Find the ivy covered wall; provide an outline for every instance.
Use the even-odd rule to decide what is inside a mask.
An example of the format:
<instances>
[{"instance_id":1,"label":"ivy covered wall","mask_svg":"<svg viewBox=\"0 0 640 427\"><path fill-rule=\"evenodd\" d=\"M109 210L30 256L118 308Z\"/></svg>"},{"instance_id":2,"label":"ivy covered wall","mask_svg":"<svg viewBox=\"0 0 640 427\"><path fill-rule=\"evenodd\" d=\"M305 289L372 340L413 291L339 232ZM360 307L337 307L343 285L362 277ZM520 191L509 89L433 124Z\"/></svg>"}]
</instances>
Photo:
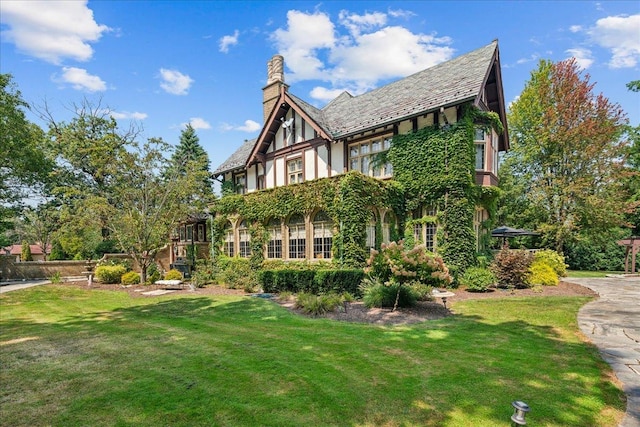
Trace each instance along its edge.
<instances>
[{"instance_id":1,"label":"ivy covered wall","mask_svg":"<svg viewBox=\"0 0 640 427\"><path fill-rule=\"evenodd\" d=\"M235 216L243 219L252 225L250 229L254 262L258 261L267 238L264 226L271 219L285 219L294 214L310 215L321 210L327 213L337 227L337 232L333 237L333 259L347 266L361 266L369 255L366 248L366 228L372 212L369 208L389 209L400 219L404 214L404 197L402 189L396 181L382 181L353 171L336 177L304 182L300 184L274 188L244 195L228 195L214 202L212 210L215 214L212 230L214 251L219 251L224 237L224 229L229 219ZM399 231L395 229L395 236L400 236Z\"/></svg>"},{"instance_id":2,"label":"ivy covered wall","mask_svg":"<svg viewBox=\"0 0 640 427\"><path fill-rule=\"evenodd\" d=\"M294 214L310 215L320 210L325 211L332 219L338 230L333 237L333 259L347 266L362 266L368 256L366 245L366 228L373 208L393 211L397 220L397 228L391 231L391 240L397 240L410 235L414 222L438 223L437 249L451 269L459 274L476 262L476 238L473 226L474 213L477 205L485 207L493 218L497 190L477 186L475 182L475 159L474 136L475 127L480 126L502 133L502 126L497 114L482 112L473 107L467 106L456 123L444 126L434 125L406 134L394 136L390 150L377 161L390 161L393 166L393 180L383 181L353 171L331 178L327 178L240 195L227 195L213 203L212 210L215 215L212 230L214 253L222 246L225 226L230 218L241 218L251 225L252 262L257 264L262 260L264 247L268 238L264 225L271 219L285 219ZM409 213L424 206L437 206L437 215L411 219ZM381 234L379 220L376 232L376 247L380 245Z\"/></svg>"}]
</instances>

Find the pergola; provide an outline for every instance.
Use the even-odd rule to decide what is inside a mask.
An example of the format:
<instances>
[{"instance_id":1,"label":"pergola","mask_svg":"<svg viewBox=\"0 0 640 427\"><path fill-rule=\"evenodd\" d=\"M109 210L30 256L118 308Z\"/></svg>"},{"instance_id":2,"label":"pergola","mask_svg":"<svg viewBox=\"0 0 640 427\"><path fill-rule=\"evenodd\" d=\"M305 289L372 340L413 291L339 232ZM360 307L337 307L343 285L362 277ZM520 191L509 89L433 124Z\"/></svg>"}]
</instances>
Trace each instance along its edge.
<instances>
[{"instance_id":1,"label":"pergola","mask_svg":"<svg viewBox=\"0 0 640 427\"><path fill-rule=\"evenodd\" d=\"M618 245L625 246L626 250L625 257L625 273L636 273L636 255L640 247L640 236L633 236L627 239L619 240L617 243ZM631 268L629 271L629 258L631 258Z\"/></svg>"}]
</instances>

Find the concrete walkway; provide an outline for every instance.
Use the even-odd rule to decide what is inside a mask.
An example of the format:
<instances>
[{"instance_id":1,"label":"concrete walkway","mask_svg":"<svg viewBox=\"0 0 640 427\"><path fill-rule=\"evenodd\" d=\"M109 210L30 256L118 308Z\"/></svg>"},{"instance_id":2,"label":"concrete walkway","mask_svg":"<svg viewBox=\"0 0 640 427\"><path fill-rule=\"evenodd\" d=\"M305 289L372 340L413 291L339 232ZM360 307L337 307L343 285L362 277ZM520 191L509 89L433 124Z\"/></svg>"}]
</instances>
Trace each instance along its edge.
<instances>
[{"instance_id":1,"label":"concrete walkway","mask_svg":"<svg viewBox=\"0 0 640 427\"><path fill-rule=\"evenodd\" d=\"M23 280L25 281L20 281L0 282L0 293L3 293L16 290L27 288L40 285L51 283L49 280Z\"/></svg>"},{"instance_id":2,"label":"concrete walkway","mask_svg":"<svg viewBox=\"0 0 640 427\"><path fill-rule=\"evenodd\" d=\"M589 303L582 307L578 314L578 321L580 329L599 350L604 360L611 365L616 375L623 385L623 389L627 397L627 407L625 416L619 427L640 427L640 277L614 278L567 278L565 281L582 285L591 289L598 293L600 298Z\"/></svg>"}]
</instances>

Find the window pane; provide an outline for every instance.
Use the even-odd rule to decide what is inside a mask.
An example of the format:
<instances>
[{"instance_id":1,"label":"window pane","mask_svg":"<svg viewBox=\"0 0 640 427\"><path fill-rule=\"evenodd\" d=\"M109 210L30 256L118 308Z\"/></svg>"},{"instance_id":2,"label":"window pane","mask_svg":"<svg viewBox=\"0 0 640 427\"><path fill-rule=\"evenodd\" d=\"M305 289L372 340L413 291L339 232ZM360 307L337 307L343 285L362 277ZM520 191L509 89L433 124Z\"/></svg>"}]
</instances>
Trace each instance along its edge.
<instances>
[{"instance_id":1,"label":"window pane","mask_svg":"<svg viewBox=\"0 0 640 427\"><path fill-rule=\"evenodd\" d=\"M475 131L474 140L479 141L484 141L485 137L484 129L480 128L476 128Z\"/></svg>"},{"instance_id":2,"label":"window pane","mask_svg":"<svg viewBox=\"0 0 640 427\"><path fill-rule=\"evenodd\" d=\"M352 157L357 156L359 155L359 151L358 146L354 146L350 147L350 156Z\"/></svg>"},{"instance_id":3,"label":"window pane","mask_svg":"<svg viewBox=\"0 0 640 427\"><path fill-rule=\"evenodd\" d=\"M484 160L485 152L484 154L485 145L483 144L476 144L475 146L476 150L475 165L475 169L479 170L483 170L484 168Z\"/></svg>"},{"instance_id":4,"label":"window pane","mask_svg":"<svg viewBox=\"0 0 640 427\"><path fill-rule=\"evenodd\" d=\"M379 152L381 149L381 141L379 140L375 140L377 141L373 141L371 147L372 152Z\"/></svg>"},{"instance_id":5,"label":"window pane","mask_svg":"<svg viewBox=\"0 0 640 427\"><path fill-rule=\"evenodd\" d=\"M370 153L369 152L369 146L368 144L365 144L361 145L361 153L362 155Z\"/></svg>"}]
</instances>

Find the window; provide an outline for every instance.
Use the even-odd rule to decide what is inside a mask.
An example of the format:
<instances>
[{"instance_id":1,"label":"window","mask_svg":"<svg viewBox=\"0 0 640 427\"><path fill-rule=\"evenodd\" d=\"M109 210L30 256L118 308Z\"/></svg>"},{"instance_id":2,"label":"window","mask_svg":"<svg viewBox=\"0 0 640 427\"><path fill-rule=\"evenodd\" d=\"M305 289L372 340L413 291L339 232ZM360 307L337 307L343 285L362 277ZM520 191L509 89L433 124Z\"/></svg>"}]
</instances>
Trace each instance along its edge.
<instances>
[{"instance_id":1,"label":"window","mask_svg":"<svg viewBox=\"0 0 640 427\"><path fill-rule=\"evenodd\" d=\"M242 221L239 226L239 253L240 257L247 258L251 255L250 240L250 234L245 222L246 221Z\"/></svg>"},{"instance_id":2,"label":"window","mask_svg":"<svg viewBox=\"0 0 640 427\"><path fill-rule=\"evenodd\" d=\"M387 137L354 144L349 146L349 169L359 171L366 175L377 177L388 177L392 175L392 167L390 163L382 165L377 165L374 161L377 154L387 151L390 147L391 143L391 137Z\"/></svg>"},{"instance_id":3,"label":"window","mask_svg":"<svg viewBox=\"0 0 640 427\"><path fill-rule=\"evenodd\" d=\"M181 226L180 229L180 241L185 241L186 239L186 231L185 226Z\"/></svg>"},{"instance_id":4,"label":"window","mask_svg":"<svg viewBox=\"0 0 640 427\"><path fill-rule=\"evenodd\" d=\"M376 218L375 213L371 212L370 218L366 228L366 247L370 249L375 248L376 232Z\"/></svg>"},{"instance_id":5,"label":"window","mask_svg":"<svg viewBox=\"0 0 640 427\"><path fill-rule=\"evenodd\" d=\"M485 133L484 129L480 128L475 128L474 141L480 141L484 142L485 140Z\"/></svg>"},{"instance_id":6,"label":"window","mask_svg":"<svg viewBox=\"0 0 640 427\"><path fill-rule=\"evenodd\" d=\"M395 226L396 222L395 215L390 211L385 214L384 219L382 230L382 243L390 243L391 239L391 229Z\"/></svg>"},{"instance_id":7,"label":"window","mask_svg":"<svg viewBox=\"0 0 640 427\"><path fill-rule=\"evenodd\" d=\"M306 231L304 218L300 215L293 215L290 219L288 224L289 234L289 259L302 259L306 258Z\"/></svg>"},{"instance_id":8,"label":"window","mask_svg":"<svg viewBox=\"0 0 640 427\"><path fill-rule=\"evenodd\" d=\"M245 194L246 192L246 175L244 174L239 174L241 175L236 175L234 178L235 192L238 194Z\"/></svg>"},{"instance_id":9,"label":"window","mask_svg":"<svg viewBox=\"0 0 640 427\"><path fill-rule=\"evenodd\" d=\"M267 231L269 235L269 240L267 246L267 259L282 259L282 230L281 223L279 219L274 219L269 222L267 227Z\"/></svg>"},{"instance_id":10,"label":"window","mask_svg":"<svg viewBox=\"0 0 640 427\"><path fill-rule=\"evenodd\" d=\"M226 256L232 257L235 255L233 227L229 222L225 228L224 248L223 249Z\"/></svg>"},{"instance_id":11,"label":"window","mask_svg":"<svg viewBox=\"0 0 640 427\"><path fill-rule=\"evenodd\" d=\"M478 170L484 170L485 168L485 144L483 143L479 143L481 144L476 143L475 146L475 169Z\"/></svg>"},{"instance_id":12,"label":"window","mask_svg":"<svg viewBox=\"0 0 640 427\"><path fill-rule=\"evenodd\" d=\"M191 225L187 225L186 228L186 240L188 241L192 241L193 239L193 226Z\"/></svg>"},{"instance_id":13,"label":"window","mask_svg":"<svg viewBox=\"0 0 640 427\"><path fill-rule=\"evenodd\" d=\"M436 239L437 225L433 222L421 222L414 223L413 229L413 235L415 240L420 242L426 246L427 250L434 252L436 245ZM424 209L420 208L413 211L412 216L415 221L423 218L423 215L432 217L437 214L437 210L435 206L429 206Z\"/></svg>"},{"instance_id":14,"label":"window","mask_svg":"<svg viewBox=\"0 0 640 427\"><path fill-rule=\"evenodd\" d=\"M198 224L198 239L196 240L203 242L205 241L205 224Z\"/></svg>"},{"instance_id":15,"label":"window","mask_svg":"<svg viewBox=\"0 0 640 427\"><path fill-rule=\"evenodd\" d=\"M299 183L303 182L303 166L302 158L287 161L288 183L291 184Z\"/></svg>"},{"instance_id":16,"label":"window","mask_svg":"<svg viewBox=\"0 0 640 427\"><path fill-rule=\"evenodd\" d=\"M326 213L321 211L316 214L313 223L313 243L314 259L331 259L332 255L331 253L332 247L333 223Z\"/></svg>"}]
</instances>

